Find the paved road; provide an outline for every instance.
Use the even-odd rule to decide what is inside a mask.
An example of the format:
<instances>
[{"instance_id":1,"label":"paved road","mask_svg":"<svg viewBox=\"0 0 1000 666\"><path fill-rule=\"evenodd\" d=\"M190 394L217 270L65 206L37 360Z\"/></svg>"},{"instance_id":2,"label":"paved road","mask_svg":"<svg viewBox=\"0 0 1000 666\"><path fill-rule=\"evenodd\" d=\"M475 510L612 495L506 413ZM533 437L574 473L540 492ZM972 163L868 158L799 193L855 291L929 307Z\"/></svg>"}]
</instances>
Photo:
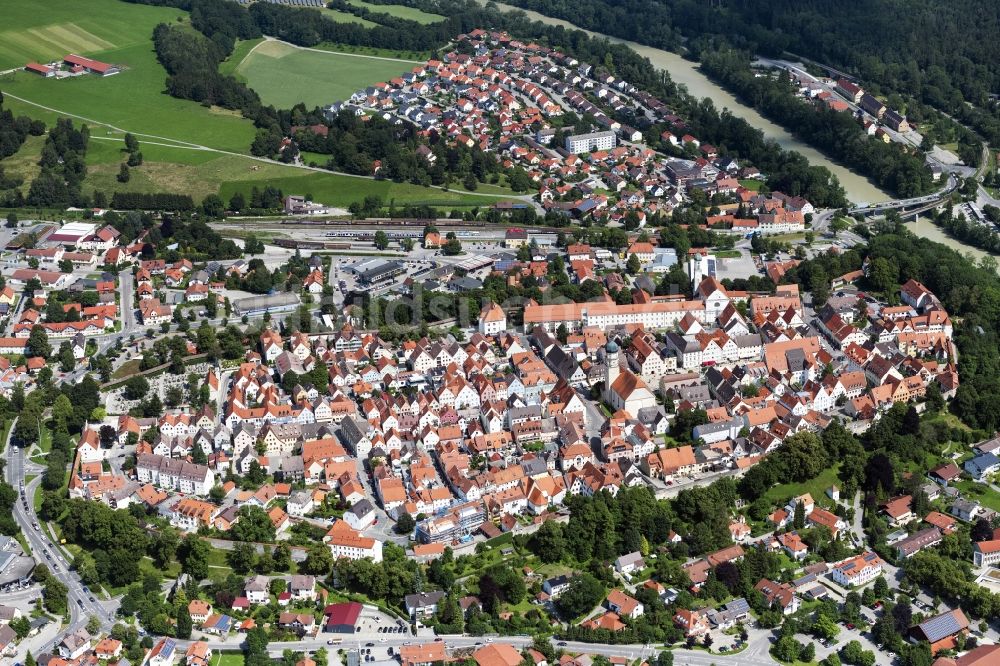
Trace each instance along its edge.
<instances>
[{"instance_id":1,"label":"paved road","mask_svg":"<svg viewBox=\"0 0 1000 666\"><path fill-rule=\"evenodd\" d=\"M90 615L97 615L106 629L113 624L114 614L87 592L75 572L70 570L70 561L56 544L51 534L35 527L40 524L32 502L36 488L40 485L42 468L25 459L24 450L11 446L9 437L7 445L8 456L6 468L7 480L12 486L19 489L28 471L39 475L24 486L23 497L27 499L15 505L14 516L21 528L36 560L46 565L68 588L69 611L71 628L85 625Z\"/></svg>"},{"instance_id":2,"label":"paved road","mask_svg":"<svg viewBox=\"0 0 1000 666\"><path fill-rule=\"evenodd\" d=\"M134 284L134 277L131 270L126 270L119 273L119 284L120 304L123 326L122 333L126 335L130 334L135 331L138 327L135 315L135 309L133 304Z\"/></svg>"},{"instance_id":3,"label":"paved road","mask_svg":"<svg viewBox=\"0 0 1000 666\"><path fill-rule=\"evenodd\" d=\"M371 643L380 648L392 647L396 650L406 644L424 644L431 640L404 635L393 635L389 637L342 637L344 642L331 646L327 646L332 634L323 634L318 638L312 638L291 642L273 642L268 645L269 653L279 654L284 650L313 651L323 647L330 647L334 649L357 649ZM706 666L726 664L757 666L774 666L778 663L768 655L769 641L763 639L755 642L742 653L730 656L683 649L674 649L675 666ZM553 642L566 652L610 656L625 656L630 661L654 656L661 649L648 645L612 645L575 642ZM529 646L532 642L532 638L517 636L488 638L484 637L446 636L441 639L449 650L478 647L491 642L511 644L519 649ZM230 641L209 640L208 644L214 649L236 649L243 637L233 636ZM190 641L177 641L179 647L184 650Z\"/></svg>"},{"instance_id":4,"label":"paved road","mask_svg":"<svg viewBox=\"0 0 1000 666\"><path fill-rule=\"evenodd\" d=\"M863 528L863 518L862 493L857 491L854 498L853 505L854 513L851 527L856 543L860 545L865 543L865 536Z\"/></svg>"}]
</instances>

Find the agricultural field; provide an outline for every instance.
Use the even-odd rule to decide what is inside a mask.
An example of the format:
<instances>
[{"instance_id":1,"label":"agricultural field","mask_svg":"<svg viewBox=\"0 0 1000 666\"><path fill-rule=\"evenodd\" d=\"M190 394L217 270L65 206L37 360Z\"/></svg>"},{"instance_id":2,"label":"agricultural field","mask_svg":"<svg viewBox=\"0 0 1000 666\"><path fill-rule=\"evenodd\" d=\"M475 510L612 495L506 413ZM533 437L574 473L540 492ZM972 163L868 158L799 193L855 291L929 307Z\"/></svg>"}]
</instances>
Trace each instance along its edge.
<instances>
[{"instance_id":1,"label":"agricultural field","mask_svg":"<svg viewBox=\"0 0 1000 666\"><path fill-rule=\"evenodd\" d=\"M264 40L262 37L257 39L237 41L235 48L228 58L220 64L219 69L220 73L226 75L234 75L238 66L246 57L248 53Z\"/></svg>"},{"instance_id":2,"label":"agricultural field","mask_svg":"<svg viewBox=\"0 0 1000 666\"><path fill-rule=\"evenodd\" d=\"M5 106L18 113L26 113L51 123L57 115L68 115L92 125L103 124L144 135L149 139L175 143L186 142L232 151L247 151L254 134L252 123L236 112L218 108L207 108L189 101L172 98L163 91L167 72L157 62L148 38L145 43L120 49L87 54L97 59L121 64L127 68L119 74L107 77L81 76L58 80L43 78L30 73L19 71L0 77L0 85L6 96Z\"/></svg>"},{"instance_id":3,"label":"agricultural field","mask_svg":"<svg viewBox=\"0 0 1000 666\"><path fill-rule=\"evenodd\" d=\"M430 24L445 20L445 16L426 12L409 6L390 4L385 5L368 3L363 0L348 0L349 3L358 7L363 7L375 12L387 14L398 18L410 20L423 24Z\"/></svg>"},{"instance_id":4,"label":"agricultural field","mask_svg":"<svg viewBox=\"0 0 1000 666\"><path fill-rule=\"evenodd\" d=\"M450 208L487 205L508 194L504 188L483 186L479 196L312 171L259 161L247 156L255 129L240 113L173 98L164 93L166 72L156 60L150 39L156 23L186 18L183 11L109 0L89 0L85 18L75 2L52 0L43 12L22 3L5 8L0 28L0 68L17 70L0 76L0 87L5 93L4 107L19 115L27 115L53 125L58 117L68 116L91 127L84 192L105 191L186 192L198 201L209 193L220 193L227 199L232 193L273 184L288 193L309 193L328 205L344 207L373 193L398 204L424 204ZM269 103L287 107L299 101L315 106L345 98L357 89L411 70L413 61L298 48L271 41L251 40L240 43L221 69L247 79ZM87 75L59 80L43 78L18 69L30 60L47 61L72 52L122 66L122 73L107 77ZM24 192L38 172L38 160L45 137L30 137L18 153L1 162L7 172L25 177ZM137 136L144 159L143 165L132 169L129 183L117 182L125 131ZM9 33L35 35L28 43L10 38Z\"/></svg>"},{"instance_id":5,"label":"agricultural field","mask_svg":"<svg viewBox=\"0 0 1000 666\"><path fill-rule=\"evenodd\" d=\"M19 67L30 61L44 62L59 59L69 53L91 56L95 54L149 42L152 30L159 22L172 22L186 13L176 9L132 4L111 0L88 0L84 12L80 3L70 0L47 0L42 7L39 3L21 2L4 3L0 25L0 71Z\"/></svg>"},{"instance_id":6,"label":"agricultural field","mask_svg":"<svg viewBox=\"0 0 1000 666\"><path fill-rule=\"evenodd\" d=\"M325 105L348 98L355 91L378 82L387 80L410 70L414 64L406 61L345 54L319 50L301 48L278 41L265 41L252 49L234 71L259 94L263 102L281 108L289 108L302 101L309 108Z\"/></svg>"}]
</instances>

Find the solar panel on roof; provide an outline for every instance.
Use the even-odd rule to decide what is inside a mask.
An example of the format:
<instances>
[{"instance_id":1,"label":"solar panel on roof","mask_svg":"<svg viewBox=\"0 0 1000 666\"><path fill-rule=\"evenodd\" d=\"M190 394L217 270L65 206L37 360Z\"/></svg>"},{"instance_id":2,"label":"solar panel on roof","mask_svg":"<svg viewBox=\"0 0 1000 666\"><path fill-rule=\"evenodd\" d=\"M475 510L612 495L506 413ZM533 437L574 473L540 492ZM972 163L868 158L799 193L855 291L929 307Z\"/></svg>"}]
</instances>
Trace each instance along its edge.
<instances>
[{"instance_id":1,"label":"solar panel on roof","mask_svg":"<svg viewBox=\"0 0 1000 666\"><path fill-rule=\"evenodd\" d=\"M926 621L920 625L920 628L929 642L933 643L946 637L954 634L962 630L962 626L958 621L954 612L949 612Z\"/></svg>"}]
</instances>

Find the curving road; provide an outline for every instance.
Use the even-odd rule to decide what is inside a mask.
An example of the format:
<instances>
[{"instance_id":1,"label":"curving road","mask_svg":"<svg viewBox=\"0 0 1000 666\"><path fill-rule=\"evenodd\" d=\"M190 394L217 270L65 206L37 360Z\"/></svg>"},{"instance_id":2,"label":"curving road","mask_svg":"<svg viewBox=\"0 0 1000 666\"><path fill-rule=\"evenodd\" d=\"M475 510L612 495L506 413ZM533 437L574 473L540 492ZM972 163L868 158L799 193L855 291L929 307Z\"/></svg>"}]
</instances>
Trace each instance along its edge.
<instances>
[{"instance_id":1,"label":"curving road","mask_svg":"<svg viewBox=\"0 0 1000 666\"><path fill-rule=\"evenodd\" d=\"M37 517L33 504L34 493L40 484L44 468L27 459L22 448L11 445L11 437L17 422L15 418L5 446L7 452L6 479L21 495L20 501L15 504L14 516L31 548L33 557L38 563L45 564L55 576L68 587L68 595L69 631L85 626L90 616L97 616L106 630L114 623L114 609L109 609L90 592L71 568L71 560L57 543L55 537ZM25 477L29 472L37 476L26 484Z\"/></svg>"}]
</instances>

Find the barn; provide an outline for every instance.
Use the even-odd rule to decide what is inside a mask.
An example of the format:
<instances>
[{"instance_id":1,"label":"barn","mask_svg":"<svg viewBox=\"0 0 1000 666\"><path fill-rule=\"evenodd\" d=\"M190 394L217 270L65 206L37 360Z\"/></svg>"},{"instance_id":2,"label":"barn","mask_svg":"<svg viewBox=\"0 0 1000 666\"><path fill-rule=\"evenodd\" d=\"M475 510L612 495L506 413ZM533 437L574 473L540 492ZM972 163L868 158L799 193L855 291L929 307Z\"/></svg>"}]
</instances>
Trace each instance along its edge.
<instances>
[{"instance_id":1,"label":"barn","mask_svg":"<svg viewBox=\"0 0 1000 666\"><path fill-rule=\"evenodd\" d=\"M30 62L25 65L24 70L37 74L47 78L54 77L57 72L52 67L34 62Z\"/></svg>"},{"instance_id":2,"label":"barn","mask_svg":"<svg viewBox=\"0 0 1000 666\"><path fill-rule=\"evenodd\" d=\"M72 68L81 68L85 71L103 76L107 76L119 73L120 69L117 66L88 58L74 54L70 54L64 57L64 63Z\"/></svg>"}]
</instances>

